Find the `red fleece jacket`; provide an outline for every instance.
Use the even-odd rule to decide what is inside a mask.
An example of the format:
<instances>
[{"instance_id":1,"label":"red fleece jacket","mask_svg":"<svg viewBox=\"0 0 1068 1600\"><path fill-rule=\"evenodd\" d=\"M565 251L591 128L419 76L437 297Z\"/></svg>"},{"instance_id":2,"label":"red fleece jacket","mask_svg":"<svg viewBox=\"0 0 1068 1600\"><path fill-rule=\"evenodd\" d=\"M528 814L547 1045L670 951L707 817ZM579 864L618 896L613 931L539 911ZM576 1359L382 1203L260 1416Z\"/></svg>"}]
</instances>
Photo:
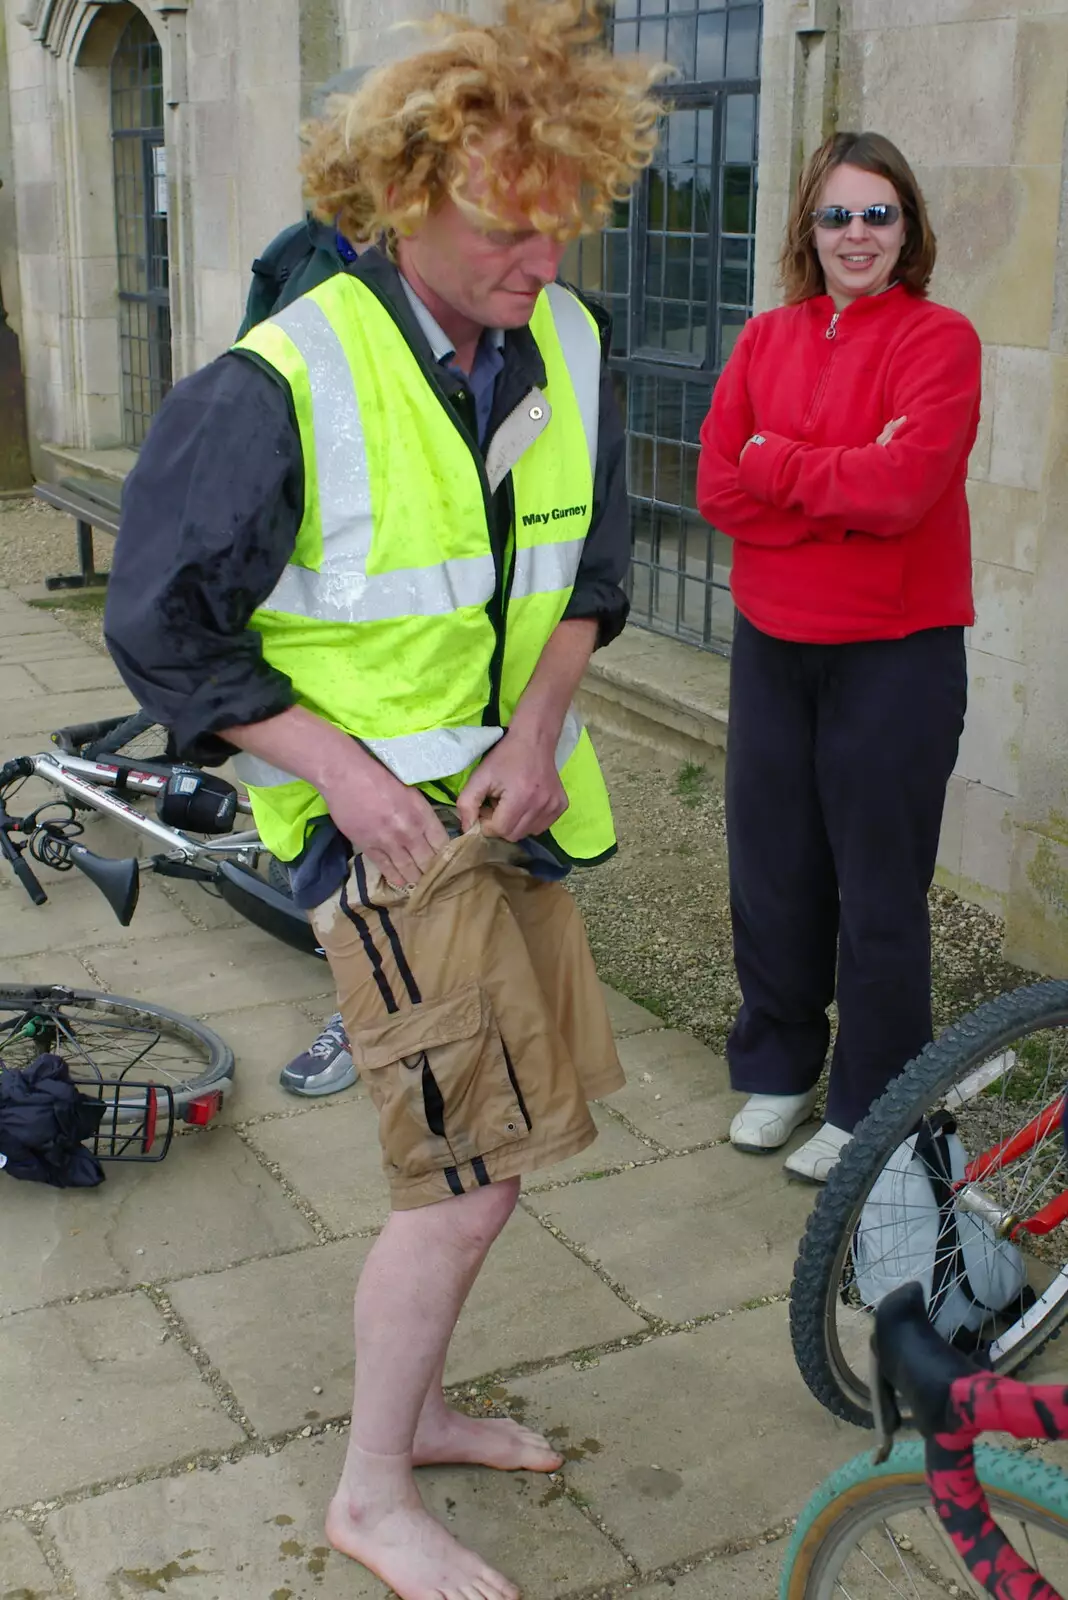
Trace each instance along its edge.
<instances>
[{"instance_id":1,"label":"red fleece jacket","mask_svg":"<svg viewBox=\"0 0 1068 1600\"><path fill-rule=\"evenodd\" d=\"M703 517L735 541L731 585L737 607L758 629L792 641L827 643L902 637L923 628L973 623L969 519L964 477L979 418L981 346L967 318L897 287L857 300L836 318L828 295L756 316L745 327L715 389L702 434L696 498ZM874 443L886 423L907 416L886 447ZM746 440L756 433L763 437L740 458Z\"/></svg>"}]
</instances>

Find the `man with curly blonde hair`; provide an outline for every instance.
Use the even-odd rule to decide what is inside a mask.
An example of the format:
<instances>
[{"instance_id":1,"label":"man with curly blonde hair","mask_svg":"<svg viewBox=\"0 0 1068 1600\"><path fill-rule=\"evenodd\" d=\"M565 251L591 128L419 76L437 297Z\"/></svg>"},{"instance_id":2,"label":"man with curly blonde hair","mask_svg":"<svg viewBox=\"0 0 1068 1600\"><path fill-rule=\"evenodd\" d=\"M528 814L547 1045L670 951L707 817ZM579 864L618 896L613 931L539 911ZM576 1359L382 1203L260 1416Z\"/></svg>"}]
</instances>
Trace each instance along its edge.
<instances>
[{"instance_id":1,"label":"man with curly blonde hair","mask_svg":"<svg viewBox=\"0 0 1068 1600\"><path fill-rule=\"evenodd\" d=\"M442 1386L449 1341L467 1294L517 1200L521 1175L579 1152L597 1135L587 1104L623 1081L581 920L559 878L614 851L611 811L595 753L571 703L592 651L623 627L629 544L622 427L613 402L599 317L557 278L566 241L598 228L650 159L657 134L656 66L604 50L595 8L578 0L511 0L496 27L440 17L426 49L371 73L312 134L304 166L311 204L355 243L383 241L249 333L232 351L171 391L127 483L106 620L110 648L139 700L173 730L183 754L212 762L239 753L263 842L291 867L293 886L331 963L355 1062L376 1109L393 1211L369 1254L356 1289L356 1389L348 1454L325 1524L331 1545L367 1566L405 1600L515 1600L516 1587L452 1537L422 1506L412 1467L444 1461L553 1472L562 1457L544 1438L508 1419L470 1418L446 1406Z\"/></svg>"}]
</instances>

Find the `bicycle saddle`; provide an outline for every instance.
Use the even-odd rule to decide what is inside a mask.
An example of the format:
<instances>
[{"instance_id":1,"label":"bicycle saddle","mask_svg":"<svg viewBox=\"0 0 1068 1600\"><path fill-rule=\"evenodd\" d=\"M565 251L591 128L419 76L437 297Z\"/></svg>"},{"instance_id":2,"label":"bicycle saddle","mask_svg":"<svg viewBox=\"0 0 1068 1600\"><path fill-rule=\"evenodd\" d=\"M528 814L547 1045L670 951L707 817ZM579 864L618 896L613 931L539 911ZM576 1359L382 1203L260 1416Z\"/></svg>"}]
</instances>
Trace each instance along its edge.
<instances>
[{"instance_id":1,"label":"bicycle saddle","mask_svg":"<svg viewBox=\"0 0 1068 1600\"><path fill-rule=\"evenodd\" d=\"M902 1414L898 1404L899 1395L916 1428L925 1438L948 1430L951 1387L955 1380L984 1370L944 1340L928 1320L923 1289L918 1282L907 1283L887 1294L876 1309L871 1348L871 1390L875 1425L878 1436L877 1462L889 1455L893 1434L902 1426Z\"/></svg>"}]
</instances>

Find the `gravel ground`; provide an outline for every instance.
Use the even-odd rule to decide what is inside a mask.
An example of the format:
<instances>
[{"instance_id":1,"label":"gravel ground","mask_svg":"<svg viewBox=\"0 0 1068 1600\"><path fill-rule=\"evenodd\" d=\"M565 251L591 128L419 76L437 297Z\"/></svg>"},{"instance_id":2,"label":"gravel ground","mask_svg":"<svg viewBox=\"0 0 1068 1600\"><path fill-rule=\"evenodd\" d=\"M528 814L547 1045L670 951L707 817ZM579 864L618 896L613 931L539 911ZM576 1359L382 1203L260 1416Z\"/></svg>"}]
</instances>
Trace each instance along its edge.
<instances>
[{"instance_id":1,"label":"gravel ground","mask_svg":"<svg viewBox=\"0 0 1068 1600\"><path fill-rule=\"evenodd\" d=\"M0 499L0 553L3 559L4 583L15 590L40 589L39 601L82 638L100 650L105 650L102 629L104 590L56 591L45 600L42 586L46 576L77 570L75 523L71 517L29 497ZM97 533L94 539L94 557L98 570L105 571L110 567L113 540L109 535Z\"/></svg>"},{"instance_id":2,"label":"gravel ground","mask_svg":"<svg viewBox=\"0 0 1068 1600\"><path fill-rule=\"evenodd\" d=\"M601 867L572 876L602 978L675 1026L690 1031L720 1052L740 998L732 965L722 783L715 771L679 763L624 740L598 735L595 739L611 791L620 845L619 854ZM937 887L931 893L935 1029L940 1029L976 1004L1035 977L1003 961L1001 920Z\"/></svg>"},{"instance_id":3,"label":"gravel ground","mask_svg":"<svg viewBox=\"0 0 1068 1600\"><path fill-rule=\"evenodd\" d=\"M721 1052L739 998L731 958L722 786L716 771L690 766L622 740L600 735L597 742L611 790L620 844L619 854L599 869L573 874L572 884L587 921L594 953L604 979L675 1026L690 1031ZM975 1004L1032 978L1000 958L1002 927L997 918L941 889L931 891L936 1028L942 1027ZM7 585L16 588L38 584L50 573L71 570L75 536L71 519L30 499L0 500L0 542ZM102 650L102 591L62 596L54 611L68 625ZM110 563L111 539L98 536L99 561Z\"/></svg>"}]
</instances>

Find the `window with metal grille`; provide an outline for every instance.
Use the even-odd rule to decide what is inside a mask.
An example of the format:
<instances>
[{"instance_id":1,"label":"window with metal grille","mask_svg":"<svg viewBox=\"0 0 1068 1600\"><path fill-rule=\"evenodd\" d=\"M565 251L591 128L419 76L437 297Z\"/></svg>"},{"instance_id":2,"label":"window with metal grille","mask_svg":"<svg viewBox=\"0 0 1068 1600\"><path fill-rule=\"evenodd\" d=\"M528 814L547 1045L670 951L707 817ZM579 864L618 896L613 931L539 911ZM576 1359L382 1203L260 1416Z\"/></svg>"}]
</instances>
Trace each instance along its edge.
<instances>
[{"instance_id":1,"label":"window with metal grille","mask_svg":"<svg viewBox=\"0 0 1068 1600\"><path fill-rule=\"evenodd\" d=\"M114 164L121 349L123 433L126 444L138 446L172 381L169 285L167 168L163 121L162 52L148 20L137 13L122 33L111 64L111 109Z\"/></svg>"},{"instance_id":2,"label":"window with metal grille","mask_svg":"<svg viewBox=\"0 0 1068 1600\"><path fill-rule=\"evenodd\" d=\"M629 582L633 621L721 652L729 647L733 610L728 589L729 543L696 512L695 487L699 434L714 384L752 307L761 5L753 0L617 0L609 29L616 53L640 51L670 60L681 75L664 90L669 106L657 155L630 202L619 205L605 234L578 246L576 269L578 285L604 302L613 314L612 368L627 425L632 548Z\"/></svg>"}]
</instances>

